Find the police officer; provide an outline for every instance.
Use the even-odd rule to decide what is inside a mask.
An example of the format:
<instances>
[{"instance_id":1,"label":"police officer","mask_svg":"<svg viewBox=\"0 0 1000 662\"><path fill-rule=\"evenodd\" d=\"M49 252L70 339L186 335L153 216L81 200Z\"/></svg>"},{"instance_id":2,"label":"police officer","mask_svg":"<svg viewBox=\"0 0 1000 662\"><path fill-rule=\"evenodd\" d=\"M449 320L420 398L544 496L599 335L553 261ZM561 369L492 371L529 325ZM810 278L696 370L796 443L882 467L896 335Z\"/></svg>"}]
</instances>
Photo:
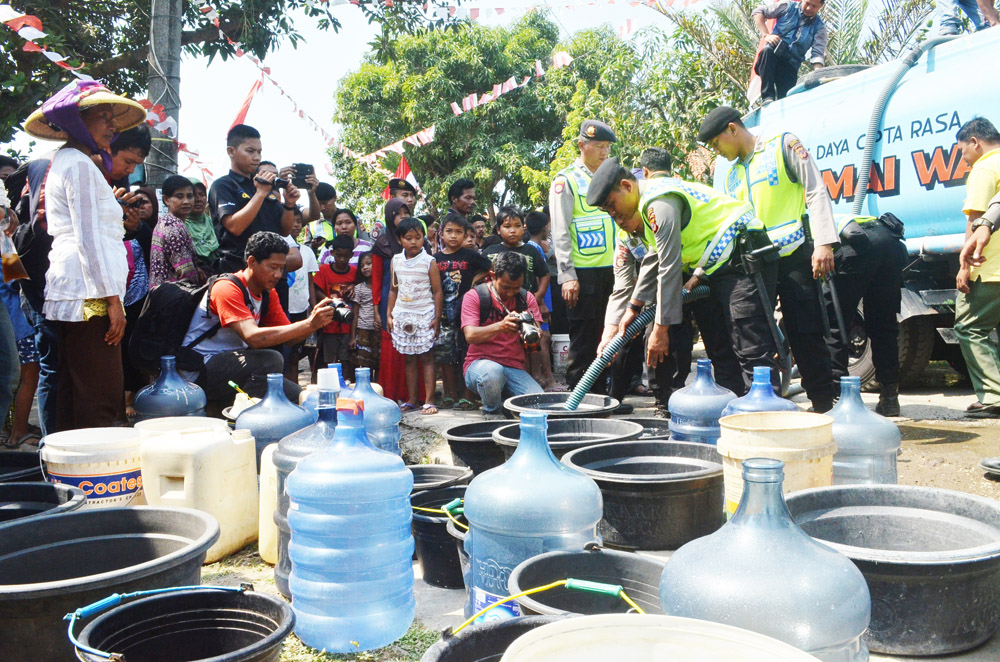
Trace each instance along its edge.
<instances>
[{"instance_id":1,"label":"police officer","mask_svg":"<svg viewBox=\"0 0 1000 662\"><path fill-rule=\"evenodd\" d=\"M885 416L898 416L900 412L898 397L899 368L897 315L901 306L902 273L908 255L903 240L903 225L893 214L886 214L879 218L868 216L840 216L836 218L841 244L835 253L836 263L836 292L846 328L850 331L856 318L859 302L864 301L864 327L871 346L875 374L881 390L876 412ZM838 380L848 373L850 333L838 334L830 342L834 377ZM831 307L830 320L835 318Z\"/></svg>"},{"instance_id":2,"label":"police officer","mask_svg":"<svg viewBox=\"0 0 1000 662\"><path fill-rule=\"evenodd\" d=\"M332 241L335 236L334 224L337 208L337 192L332 185L322 182L315 187L315 195L319 203L320 218L307 224L304 234L305 243L309 243L315 252L322 246Z\"/></svg>"},{"instance_id":3,"label":"police officer","mask_svg":"<svg viewBox=\"0 0 1000 662\"><path fill-rule=\"evenodd\" d=\"M672 326L670 332L671 353L675 356L676 369L669 389L683 388L690 371L695 333L692 316L696 322L707 354L713 362L715 381L741 396L745 390L741 368L731 344L721 307L710 299L699 299L683 305L684 319L680 325ZM645 148L639 158L645 180L661 177L669 177L672 170L672 159L668 150L660 147ZM666 389L668 385L660 386L655 373L650 381L655 383L654 391ZM665 398L669 398L670 391L664 391Z\"/></svg>"},{"instance_id":4,"label":"police officer","mask_svg":"<svg viewBox=\"0 0 1000 662\"><path fill-rule=\"evenodd\" d=\"M581 125L577 143L581 157L556 176L551 186L549 200L553 245L557 263L558 278L567 310L570 340L566 377L569 387L574 387L595 357L601 337L601 325L613 287L614 224L608 214L586 202L592 175L608 157L611 143L616 142L616 136L608 125L596 120L585 120ZM601 390L603 385L597 384L594 390Z\"/></svg>"},{"instance_id":5,"label":"police officer","mask_svg":"<svg viewBox=\"0 0 1000 662\"><path fill-rule=\"evenodd\" d=\"M619 333L632 322L645 305L656 302L656 317L647 350L647 364L655 368L669 353L669 326L682 320L682 290L693 286L695 281L709 283L712 298L722 307L734 349L743 371L745 385L749 385L755 365L772 368L773 379L777 379L776 347L768 316L770 312L766 303L777 276L777 261L758 263L760 270L755 279L745 270L743 258L751 259L742 251L769 245L763 224L755 217L751 206L703 185L670 178L657 178L639 181L614 158L604 162L595 174L587 195L587 204L605 209L624 232L622 243L627 246L641 243L647 248L641 259L640 273L619 323ZM690 272L693 276L685 283L682 271ZM614 320L614 314L605 318L606 325ZM757 282L763 283L763 293L758 287Z\"/></svg>"},{"instance_id":6,"label":"police officer","mask_svg":"<svg viewBox=\"0 0 1000 662\"><path fill-rule=\"evenodd\" d=\"M729 195L752 204L757 216L765 224L770 239L781 248L777 289L789 344L802 376L802 384L817 413L830 410L837 394L832 374L829 352L824 350L826 344L820 297L815 280L831 272L834 266L833 247L838 241L830 197L817 167L800 141L791 133L781 133L769 138L753 135L745 127L737 110L723 105L710 112L702 122L698 138L724 158L734 162L724 179L724 190ZM809 215L809 233L804 229L801 221L808 208ZM813 247L807 240L811 233Z\"/></svg>"}]
</instances>

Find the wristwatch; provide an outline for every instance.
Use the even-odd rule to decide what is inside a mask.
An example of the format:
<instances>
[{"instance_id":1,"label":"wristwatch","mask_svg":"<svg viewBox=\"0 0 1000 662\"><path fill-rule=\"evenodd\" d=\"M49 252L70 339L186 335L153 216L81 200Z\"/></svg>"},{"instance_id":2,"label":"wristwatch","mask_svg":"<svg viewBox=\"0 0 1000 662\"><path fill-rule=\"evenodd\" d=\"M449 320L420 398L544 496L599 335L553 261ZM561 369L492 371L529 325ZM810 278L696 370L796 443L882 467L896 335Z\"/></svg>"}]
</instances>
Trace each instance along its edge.
<instances>
[{"instance_id":1,"label":"wristwatch","mask_svg":"<svg viewBox=\"0 0 1000 662\"><path fill-rule=\"evenodd\" d=\"M996 227L993 221L988 218L984 216L982 216L973 221L971 226L973 231L974 231L980 227L987 227L992 235L995 231Z\"/></svg>"},{"instance_id":2,"label":"wristwatch","mask_svg":"<svg viewBox=\"0 0 1000 662\"><path fill-rule=\"evenodd\" d=\"M643 304L636 304L629 300L628 305L629 310L635 313L640 313L644 307Z\"/></svg>"}]
</instances>

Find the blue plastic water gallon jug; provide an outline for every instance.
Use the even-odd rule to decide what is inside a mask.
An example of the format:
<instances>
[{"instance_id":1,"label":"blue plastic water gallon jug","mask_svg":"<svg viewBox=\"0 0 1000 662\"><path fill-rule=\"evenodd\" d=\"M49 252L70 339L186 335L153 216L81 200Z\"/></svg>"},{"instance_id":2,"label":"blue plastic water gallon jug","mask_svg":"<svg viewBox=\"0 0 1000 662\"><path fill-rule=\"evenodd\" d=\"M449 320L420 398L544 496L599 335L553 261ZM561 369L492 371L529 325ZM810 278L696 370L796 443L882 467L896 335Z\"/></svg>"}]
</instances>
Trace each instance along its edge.
<instances>
[{"instance_id":1,"label":"blue plastic water gallon jug","mask_svg":"<svg viewBox=\"0 0 1000 662\"><path fill-rule=\"evenodd\" d=\"M835 407L826 414L834 419L832 433L838 448L833 461L833 484L897 484L897 453L901 445L901 435L897 426L886 418L868 409L861 398L859 377L846 376L841 378L841 396Z\"/></svg>"},{"instance_id":2,"label":"blue plastic water gallon jug","mask_svg":"<svg viewBox=\"0 0 1000 662\"><path fill-rule=\"evenodd\" d=\"M365 426L371 443L376 447L386 451L401 455L400 442L401 437L400 424L402 416L399 406L391 400L382 396L375 392L371 385L369 368L356 368L356 386L348 397L363 401L365 409Z\"/></svg>"},{"instance_id":3,"label":"blue plastic water gallon jug","mask_svg":"<svg viewBox=\"0 0 1000 662\"><path fill-rule=\"evenodd\" d=\"M737 397L732 391L716 384L713 378L711 361L707 359L698 359L696 376L693 383L672 393L668 402L668 409L670 413L669 427L672 441L689 441L716 444L720 435L719 419L727 404Z\"/></svg>"},{"instance_id":4,"label":"blue plastic water gallon jug","mask_svg":"<svg viewBox=\"0 0 1000 662\"><path fill-rule=\"evenodd\" d=\"M207 399L203 390L195 384L184 380L177 372L175 356L170 355L161 357L161 371L156 381L140 390L136 396L134 406L137 413L137 420L141 421L155 418L179 416L204 416Z\"/></svg>"},{"instance_id":5,"label":"blue plastic water gallon jug","mask_svg":"<svg viewBox=\"0 0 1000 662\"><path fill-rule=\"evenodd\" d=\"M742 397L731 400L722 412L722 416L741 413L787 411L798 411L798 407L792 402L781 397L776 394L770 380L771 368L756 366L753 371L753 379L748 393Z\"/></svg>"},{"instance_id":6,"label":"blue plastic water gallon jug","mask_svg":"<svg viewBox=\"0 0 1000 662\"><path fill-rule=\"evenodd\" d=\"M870 623L871 599L865 578L849 558L809 537L791 518L782 495L783 463L777 460L756 458L743 461L744 490L737 510L728 523L714 533L685 544L672 555L661 576L660 603L665 614L711 621L748 629L783 641L811 654L825 662L867 662L869 649L861 638Z\"/></svg>"},{"instance_id":7,"label":"blue plastic water gallon jug","mask_svg":"<svg viewBox=\"0 0 1000 662\"><path fill-rule=\"evenodd\" d=\"M476 476L466 490L464 509L470 529L464 545L471 558L470 615L508 596L508 578L513 569L524 560L545 552L563 550L578 551L591 541L601 541L596 528L603 515L603 504L600 489L591 478L560 463L553 454L546 439L547 416L539 412L523 412L520 419L520 440L511 458L502 465ZM517 602L512 601L493 609L483 619L490 620L521 616Z\"/></svg>"},{"instance_id":8,"label":"blue plastic water gallon jug","mask_svg":"<svg viewBox=\"0 0 1000 662\"><path fill-rule=\"evenodd\" d=\"M284 437L313 423L311 414L304 409L290 402L284 393L284 382L282 373L272 373L267 375L267 390L264 398L257 404L243 411L236 420L235 430L248 429L255 438L258 473L260 469L260 458L264 448L269 444L278 442Z\"/></svg>"},{"instance_id":9,"label":"blue plastic water gallon jug","mask_svg":"<svg viewBox=\"0 0 1000 662\"><path fill-rule=\"evenodd\" d=\"M329 363L327 367L336 371L339 383L340 393L347 393L349 390L348 386L343 376L343 369L341 363ZM367 409L366 411L366 418L367 416Z\"/></svg>"},{"instance_id":10,"label":"blue plastic water gallon jug","mask_svg":"<svg viewBox=\"0 0 1000 662\"><path fill-rule=\"evenodd\" d=\"M292 596L287 585L292 563L288 557L288 545L290 537L290 530L287 517L289 498L286 488L287 479L301 459L328 446L333 442L337 419L336 405L339 387L335 370L323 368L317 373L318 421L283 438L274 453L273 460L277 475L277 508L274 514L274 521L278 530L278 556L274 569L275 583L280 593L287 598Z\"/></svg>"},{"instance_id":11,"label":"blue plastic water gallon jug","mask_svg":"<svg viewBox=\"0 0 1000 662\"><path fill-rule=\"evenodd\" d=\"M404 635L415 617L414 581L411 558L414 548L411 527L410 493L414 479L400 457L374 448L365 433L362 402L341 397L338 401L338 423L331 446L303 458L288 478L290 541L288 552L292 565L289 582L297 637L309 646L335 653L364 651L388 645Z\"/></svg>"}]
</instances>

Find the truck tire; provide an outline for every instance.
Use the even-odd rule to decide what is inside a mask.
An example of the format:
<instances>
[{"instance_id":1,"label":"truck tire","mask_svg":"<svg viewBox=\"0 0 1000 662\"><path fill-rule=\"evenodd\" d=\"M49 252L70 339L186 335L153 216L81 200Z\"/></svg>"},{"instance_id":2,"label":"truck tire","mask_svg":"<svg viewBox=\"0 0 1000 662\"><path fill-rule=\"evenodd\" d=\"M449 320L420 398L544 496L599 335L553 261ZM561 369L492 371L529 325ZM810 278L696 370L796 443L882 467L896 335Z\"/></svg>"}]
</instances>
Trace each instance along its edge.
<instances>
[{"instance_id":1,"label":"truck tire","mask_svg":"<svg viewBox=\"0 0 1000 662\"><path fill-rule=\"evenodd\" d=\"M905 383L912 382L920 376L929 362L934 346L936 331L933 318L929 316L910 317L899 324L899 332L900 382Z\"/></svg>"}]
</instances>

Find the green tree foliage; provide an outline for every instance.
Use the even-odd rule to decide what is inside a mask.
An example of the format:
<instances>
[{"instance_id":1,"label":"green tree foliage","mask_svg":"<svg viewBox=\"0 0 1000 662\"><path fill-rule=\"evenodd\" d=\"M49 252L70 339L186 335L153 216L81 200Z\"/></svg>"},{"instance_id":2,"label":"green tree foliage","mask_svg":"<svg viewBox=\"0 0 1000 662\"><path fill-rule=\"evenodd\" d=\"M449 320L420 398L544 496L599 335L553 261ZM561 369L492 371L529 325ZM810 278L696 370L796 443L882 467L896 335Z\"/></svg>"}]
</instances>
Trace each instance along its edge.
<instances>
[{"instance_id":1,"label":"green tree foliage","mask_svg":"<svg viewBox=\"0 0 1000 662\"><path fill-rule=\"evenodd\" d=\"M38 16L49 36L39 42L49 49L72 58L70 65L83 65L82 71L105 82L112 90L127 94L140 94L146 89L150 0L14 0L15 9ZM339 30L340 25L325 3L306 4L303 0L257 0L242 2L213 0L210 4L220 13L220 27L233 41L240 42L243 50L261 58L286 41L294 47L301 38L289 16L292 11L303 11L323 29ZM24 51L22 38L9 29L0 28L0 141L8 141L18 126L38 104L71 79L69 72L54 65L38 53ZM197 8L205 2L184 2L182 42L187 53L227 59L235 54L235 50ZM389 35L423 26L444 24L445 20L429 19L422 11L423 3L397 2L388 8L382 0L358 0L358 7L373 21L386 21Z\"/></svg>"}]
</instances>

